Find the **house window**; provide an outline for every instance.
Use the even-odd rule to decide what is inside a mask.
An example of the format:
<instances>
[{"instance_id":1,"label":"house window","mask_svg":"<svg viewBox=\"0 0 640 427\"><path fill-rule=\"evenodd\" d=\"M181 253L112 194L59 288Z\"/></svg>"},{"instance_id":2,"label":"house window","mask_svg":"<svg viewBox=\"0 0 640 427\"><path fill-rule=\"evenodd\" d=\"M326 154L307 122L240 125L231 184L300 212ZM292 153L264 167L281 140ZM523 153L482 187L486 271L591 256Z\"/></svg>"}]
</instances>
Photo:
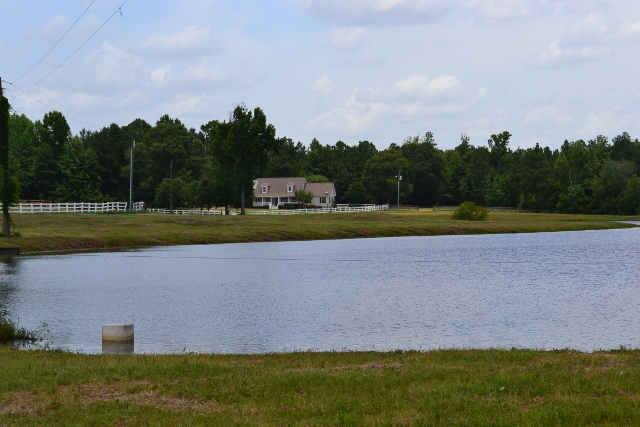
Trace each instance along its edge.
<instances>
[{"instance_id":1,"label":"house window","mask_svg":"<svg viewBox=\"0 0 640 427\"><path fill-rule=\"evenodd\" d=\"M293 193L293 186L292 184L288 184L287 187L287 192L291 193L292 191Z\"/></svg>"},{"instance_id":2,"label":"house window","mask_svg":"<svg viewBox=\"0 0 640 427\"><path fill-rule=\"evenodd\" d=\"M256 203L262 203L262 198L256 198Z\"/></svg>"},{"instance_id":3,"label":"house window","mask_svg":"<svg viewBox=\"0 0 640 427\"><path fill-rule=\"evenodd\" d=\"M280 199L281 203L288 203L288 198L286 197L281 197Z\"/></svg>"},{"instance_id":4,"label":"house window","mask_svg":"<svg viewBox=\"0 0 640 427\"><path fill-rule=\"evenodd\" d=\"M322 204L326 203L326 198L327 197L323 196L318 199L320 199L320 203Z\"/></svg>"},{"instance_id":5,"label":"house window","mask_svg":"<svg viewBox=\"0 0 640 427\"><path fill-rule=\"evenodd\" d=\"M268 191L268 187L267 185L263 185L262 188L262 193L267 193Z\"/></svg>"}]
</instances>

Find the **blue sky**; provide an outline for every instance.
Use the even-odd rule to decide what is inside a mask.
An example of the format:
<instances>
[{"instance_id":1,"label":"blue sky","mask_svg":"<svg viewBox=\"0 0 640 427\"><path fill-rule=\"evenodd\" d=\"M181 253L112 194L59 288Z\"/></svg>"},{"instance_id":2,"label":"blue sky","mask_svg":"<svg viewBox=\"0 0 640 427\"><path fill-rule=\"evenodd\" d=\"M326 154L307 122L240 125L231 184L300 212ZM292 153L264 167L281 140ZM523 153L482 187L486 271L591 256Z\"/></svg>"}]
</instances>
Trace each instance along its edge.
<instances>
[{"instance_id":1,"label":"blue sky","mask_svg":"<svg viewBox=\"0 0 640 427\"><path fill-rule=\"evenodd\" d=\"M124 125L139 117L153 123L164 113L180 119L194 129L213 119L225 119L235 103L244 102L249 108L260 106L281 135L307 144L315 137L325 144L342 140L351 145L366 139L383 148L410 135L432 131L440 148L453 148L465 132L476 145L485 143L490 134L508 130L513 134L512 147L531 147L537 142L557 149L564 140L590 139L600 134L612 137L625 131L640 138L640 86L638 53L640 46L640 2L628 0L276 0L268 1L184 0L180 2L129 0L115 17L67 62L28 93L71 118L98 128L114 123ZM46 1L24 0L20 2L0 0L0 77L25 89L45 76L94 32L124 1L97 0L61 43L33 71L13 82L39 59L90 4L90 0ZM14 108L40 119L49 109L23 94L10 100ZM87 126L69 119L74 132ZM10 85L10 99L20 92Z\"/></svg>"}]
</instances>

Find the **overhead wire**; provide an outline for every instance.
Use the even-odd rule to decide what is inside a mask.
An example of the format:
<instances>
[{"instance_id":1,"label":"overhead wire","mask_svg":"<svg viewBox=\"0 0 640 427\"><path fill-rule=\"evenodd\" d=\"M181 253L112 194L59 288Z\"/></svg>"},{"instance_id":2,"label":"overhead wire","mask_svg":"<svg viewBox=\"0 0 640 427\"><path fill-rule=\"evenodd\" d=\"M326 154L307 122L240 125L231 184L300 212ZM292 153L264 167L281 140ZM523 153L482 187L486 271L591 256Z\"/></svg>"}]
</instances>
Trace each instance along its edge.
<instances>
[{"instance_id":1,"label":"overhead wire","mask_svg":"<svg viewBox=\"0 0 640 427\"><path fill-rule=\"evenodd\" d=\"M106 25L115 14L119 12L124 5L129 1L125 0L103 24L93 33L75 50L63 61L51 71L35 83L25 90L20 90L23 92L13 97L19 96L27 92L40 83L58 69L72 57L76 53L102 28Z\"/></svg>"},{"instance_id":2,"label":"overhead wire","mask_svg":"<svg viewBox=\"0 0 640 427\"><path fill-rule=\"evenodd\" d=\"M86 12L95 1L93 0L83 13L69 29L43 57L20 77L12 82L1 80L4 82L14 87L21 92L11 97L10 100L25 94L41 104L52 110L56 110L27 92L40 83L63 65L102 29L119 11L122 16L121 8L129 1L126 0L110 15L106 21L101 24L99 28L94 31L87 39L64 60L46 75L26 89L21 89L13 83L18 80L36 66L64 37ZM64 116L71 120L92 128L97 129L96 127L88 124L69 116Z\"/></svg>"},{"instance_id":3,"label":"overhead wire","mask_svg":"<svg viewBox=\"0 0 640 427\"><path fill-rule=\"evenodd\" d=\"M51 106L36 98L30 94L23 90L18 87L14 84L5 80L2 80L2 81L11 85L17 89L21 91L21 94L14 96L12 99L24 93L25 94L30 97L34 100L48 108L52 110L56 110L55 108ZM92 128L97 129L96 127L83 122L72 117L67 115L65 115L65 119L66 118Z\"/></svg>"},{"instance_id":4,"label":"overhead wire","mask_svg":"<svg viewBox=\"0 0 640 427\"><path fill-rule=\"evenodd\" d=\"M45 54L31 67L20 76L12 81L15 83L23 77L39 64L43 60L60 42L86 13L96 0L93 0L87 7L83 12L71 26Z\"/></svg>"}]
</instances>

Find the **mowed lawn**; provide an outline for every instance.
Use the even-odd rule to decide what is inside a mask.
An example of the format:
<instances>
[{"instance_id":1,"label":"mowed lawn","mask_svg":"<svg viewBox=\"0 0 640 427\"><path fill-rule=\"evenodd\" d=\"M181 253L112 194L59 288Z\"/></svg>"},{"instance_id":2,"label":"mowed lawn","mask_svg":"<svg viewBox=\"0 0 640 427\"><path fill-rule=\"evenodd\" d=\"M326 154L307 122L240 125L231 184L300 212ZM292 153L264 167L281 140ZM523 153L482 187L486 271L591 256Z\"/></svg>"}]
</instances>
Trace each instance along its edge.
<instances>
[{"instance_id":1,"label":"mowed lawn","mask_svg":"<svg viewBox=\"0 0 640 427\"><path fill-rule=\"evenodd\" d=\"M624 228L630 225L614 221L622 217L548 214L510 213L490 213L488 221L482 222L457 221L451 219L451 212L434 212L430 210L419 211L314 214L290 216L186 216L155 214L13 214L12 218L19 236L0 239L0 247L18 246L22 252L34 252L64 250L107 249L171 245L273 241L402 236L536 232Z\"/></svg>"},{"instance_id":2,"label":"mowed lawn","mask_svg":"<svg viewBox=\"0 0 640 427\"><path fill-rule=\"evenodd\" d=\"M19 351L0 348L0 425L21 426L73 425L92 426L416 426L615 426L640 425L640 352L623 350L589 354L569 351L493 350L447 350L427 352L298 353L254 355L87 355L59 352Z\"/></svg>"}]
</instances>

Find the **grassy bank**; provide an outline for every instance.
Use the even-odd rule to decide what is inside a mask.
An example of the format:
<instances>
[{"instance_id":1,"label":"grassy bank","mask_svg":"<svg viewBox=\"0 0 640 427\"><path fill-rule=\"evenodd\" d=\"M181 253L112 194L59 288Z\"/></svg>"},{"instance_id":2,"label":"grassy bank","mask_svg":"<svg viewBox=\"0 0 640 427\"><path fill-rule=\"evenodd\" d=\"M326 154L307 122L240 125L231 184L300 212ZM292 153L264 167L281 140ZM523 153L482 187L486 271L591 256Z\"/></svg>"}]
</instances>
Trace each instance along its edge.
<instances>
[{"instance_id":1,"label":"grassy bank","mask_svg":"<svg viewBox=\"0 0 640 427\"><path fill-rule=\"evenodd\" d=\"M39 425L285 425L480 426L537 426L640 425L640 351L617 351L588 354L568 351L547 352L522 350L452 350L421 353L301 353L247 356L206 355L128 356L82 355L59 352L28 352L0 349L0 425L24 426Z\"/></svg>"},{"instance_id":2,"label":"grassy bank","mask_svg":"<svg viewBox=\"0 0 640 427\"><path fill-rule=\"evenodd\" d=\"M169 245L301 240L370 237L411 236L559 231L624 228L631 225L614 222L622 217L515 213L491 213L485 222L452 221L450 212L421 211L417 212L387 212L324 214L289 216L187 216L148 214L17 214L12 216L20 237L0 238L0 247L19 247L22 252L35 252L59 250L128 248Z\"/></svg>"}]
</instances>

